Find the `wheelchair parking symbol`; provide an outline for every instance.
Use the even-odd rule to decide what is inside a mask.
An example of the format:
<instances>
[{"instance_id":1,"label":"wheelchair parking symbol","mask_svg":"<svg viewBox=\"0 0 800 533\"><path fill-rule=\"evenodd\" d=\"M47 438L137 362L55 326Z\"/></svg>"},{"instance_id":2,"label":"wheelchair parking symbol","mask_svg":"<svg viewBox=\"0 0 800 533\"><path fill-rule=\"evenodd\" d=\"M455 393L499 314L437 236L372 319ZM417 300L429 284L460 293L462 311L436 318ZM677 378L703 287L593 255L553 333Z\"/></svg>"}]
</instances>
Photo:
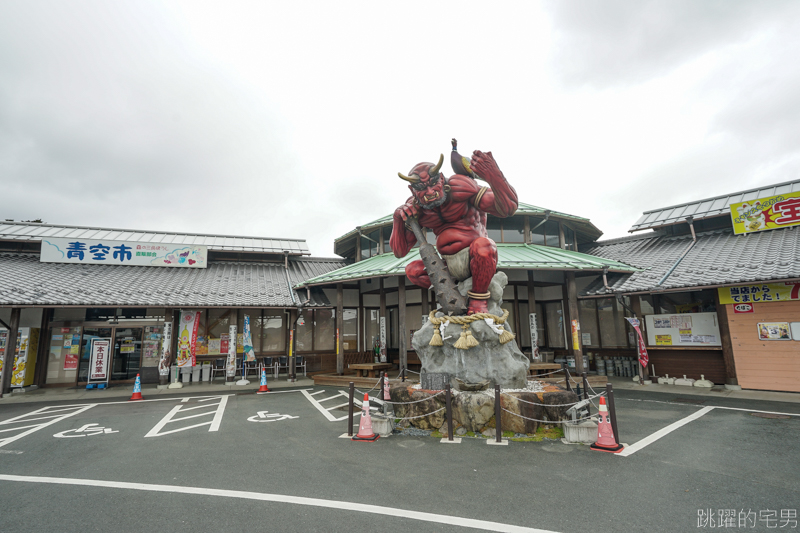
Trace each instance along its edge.
<instances>
[{"instance_id":1,"label":"wheelchair parking symbol","mask_svg":"<svg viewBox=\"0 0 800 533\"><path fill-rule=\"evenodd\" d=\"M247 419L250 422L269 422L285 420L292 419L296 419L300 417L296 416L292 416L287 414L271 413L267 411L259 411L257 415L252 416Z\"/></svg>"},{"instance_id":2,"label":"wheelchair parking symbol","mask_svg":"<svg viewBox=\"0 0 800 533\"><path fill-rule=\"evenodd\" d=\"M84 437L105 434L117 433L120 432L109 428L105 428L95 423L87 424L77 429L67 430L52 435L56 438L67 438Z\"/></svg>"}]
</instances>

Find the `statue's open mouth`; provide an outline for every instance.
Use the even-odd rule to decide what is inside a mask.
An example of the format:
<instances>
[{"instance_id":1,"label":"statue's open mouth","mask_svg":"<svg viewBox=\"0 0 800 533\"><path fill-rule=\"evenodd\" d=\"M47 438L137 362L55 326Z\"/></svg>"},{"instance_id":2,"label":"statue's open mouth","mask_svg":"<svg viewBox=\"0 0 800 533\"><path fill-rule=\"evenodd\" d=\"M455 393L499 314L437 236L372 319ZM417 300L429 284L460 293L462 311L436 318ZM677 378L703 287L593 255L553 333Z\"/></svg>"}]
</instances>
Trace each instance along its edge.
<instances>
[{"instance_id":1,"label":"statue's open mouth","mask_svg":"<svg viewBox=\"0 0 800 533\"><path fill-rule=\"evenodd\" d=\"M426 195L424 196L424 200L427 202L431 202L437 200L439 197L439 193L437 192L433 193L435 194L430 195Z\"/></svg>"}]
</instances>

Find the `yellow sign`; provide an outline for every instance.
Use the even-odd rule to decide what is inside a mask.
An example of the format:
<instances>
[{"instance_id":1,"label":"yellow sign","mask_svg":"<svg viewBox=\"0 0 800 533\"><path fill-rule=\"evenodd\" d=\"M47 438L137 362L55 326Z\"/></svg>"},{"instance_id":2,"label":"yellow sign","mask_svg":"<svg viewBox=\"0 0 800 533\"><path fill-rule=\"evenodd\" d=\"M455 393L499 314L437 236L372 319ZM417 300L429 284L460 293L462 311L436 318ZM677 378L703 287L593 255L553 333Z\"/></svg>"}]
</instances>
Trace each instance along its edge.
<instances>
[{"instance_id":1,"label":"yellow sign","mask_svg":"<svg viewBox=\"0 0 800 533\"><path fill-rule=\"evenodd\" d=\"M719 299L721 304L730 304L764 302L780 302L794 300L800 300L800 282L785 282L783 283L769 283L731 287L724 287L718 288Z\"/></svg>"},{"instance_id":2,"label":"yellow sign","mask_svg":"<svg viewBox=\"0 0 800 533\"><path fill-rule=\"evenodd\" d=\"M656 335L656 345L669 346L673 345L672 344L672 336L668 334L666 335Z\"/></svg>"},{"instance_id":3,"label":"yellow sign","mask_svg":"<svg viewBox=\"0 0 800 533\"><path fill-rule=\"evenodd\" d=\"M800 225L800 192L794 192L737 203L730 204L732 220L735 234L742 234L786 227Z\"/></svg>"}]
</instances>

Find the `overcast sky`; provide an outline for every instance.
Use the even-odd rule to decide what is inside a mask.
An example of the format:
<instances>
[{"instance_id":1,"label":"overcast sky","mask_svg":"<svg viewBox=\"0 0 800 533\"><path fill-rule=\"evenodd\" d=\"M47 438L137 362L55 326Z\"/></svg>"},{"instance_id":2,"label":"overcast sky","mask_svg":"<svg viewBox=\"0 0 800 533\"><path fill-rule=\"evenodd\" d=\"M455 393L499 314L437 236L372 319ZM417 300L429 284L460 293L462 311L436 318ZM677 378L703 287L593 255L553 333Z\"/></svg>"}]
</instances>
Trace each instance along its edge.
<instances>
[{"instance_id":1,"label":"overcast sky","mask_svg":"<svg viewBox=\"0 0 800 533\"><path fill-rule=\"evenodd\" d=\"M0 219L43 219L49 223L306 239L314 256L333 256L333 240L354 228L390 213L410 195L396 173L449 152L451 136L458 138L461 154L490 150L523 202L589 218L609 238L623 236L644 210L798 178L800 148L800 2L791 0L483 2L127 1L1 1L0 10Z\"/></svg>"}]
</instances>

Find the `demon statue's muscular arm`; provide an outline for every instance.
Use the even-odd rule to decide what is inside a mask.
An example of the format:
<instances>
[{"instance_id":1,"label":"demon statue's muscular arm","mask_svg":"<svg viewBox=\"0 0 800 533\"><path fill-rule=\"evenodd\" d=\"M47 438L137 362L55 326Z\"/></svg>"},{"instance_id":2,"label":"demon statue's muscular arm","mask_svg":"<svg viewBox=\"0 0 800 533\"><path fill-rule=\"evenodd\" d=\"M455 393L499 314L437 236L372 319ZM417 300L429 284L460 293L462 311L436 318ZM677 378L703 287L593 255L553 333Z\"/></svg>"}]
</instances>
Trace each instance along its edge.
<instances>
[{"instance_id":1,"label":"demon statue's muscular arm","mask_svg":"<svg viewBox=\"0 0 800 533\"><path fill-rule=\"evenodd\" d=\"M491 152L484 153L477 150L472 153L471 166L473 171L490 185L492 189L486 189L479 199L477 206L480 210L496 216L505 218L511 216L516 212L518 205L518 199L516 191L508 182L493 157Z\"/></svg>"},{"instance_id":2,"label":"demon statue's muscular arm","mask_svg":"<svg viewBox=\"0 0 800 533\"><path fill-rule=\"evenodd\" d=\"M410 217L418 215L418 209L413 196L408 199L406 203L395 210L393 217L393 228L390 240L390 246L395 256L399 258L405 257L417 241L412 231L405 227L405 221Z\"/></svg>"}]
</instances>

